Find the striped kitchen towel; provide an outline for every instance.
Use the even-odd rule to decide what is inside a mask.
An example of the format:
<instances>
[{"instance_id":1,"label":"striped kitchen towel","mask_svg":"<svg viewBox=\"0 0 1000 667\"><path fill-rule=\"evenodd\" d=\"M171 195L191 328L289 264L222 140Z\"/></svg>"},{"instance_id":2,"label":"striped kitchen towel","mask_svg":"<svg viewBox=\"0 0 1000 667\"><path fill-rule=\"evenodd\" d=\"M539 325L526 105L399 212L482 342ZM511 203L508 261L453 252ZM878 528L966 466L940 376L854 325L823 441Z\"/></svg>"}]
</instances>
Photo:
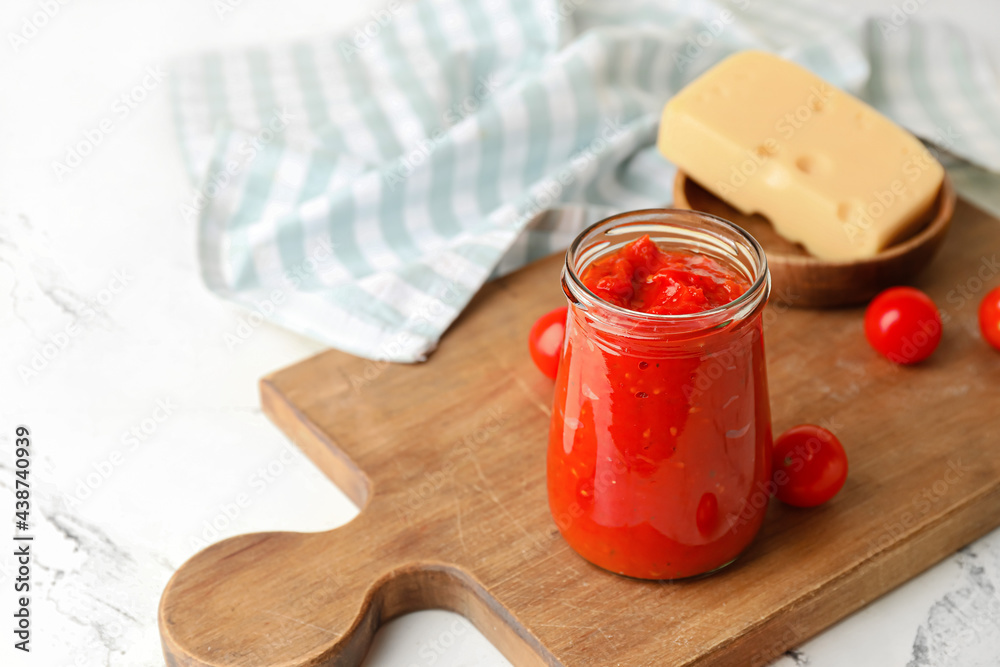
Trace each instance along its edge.
<instances>
[{"instance_id":1,"label":"striped kitchen towel","mask_svg":"<svg viewBox=\"0 0 1000 667\"><path fill-rule=\"evenodd\" d=\"M809 0L415 0L391 0L348 32L326 39L183 59L172 66L172 98L181 147L197 186L180 214L199 223L200 270L209 289L275 322L343 350L373 359L409 362L423 360L484 281L562 248L585 226L615 211L669 204L673 169L653 147L663 103L684 85L728 54L750 48L769 50L800 63L836 85L858 95L947 154L994 172L1000 171L1000 96L993 67L980 45L946 23L926 24L903 8L883 17L860 17L834 3Z\"/></svg>"}]
</instances>

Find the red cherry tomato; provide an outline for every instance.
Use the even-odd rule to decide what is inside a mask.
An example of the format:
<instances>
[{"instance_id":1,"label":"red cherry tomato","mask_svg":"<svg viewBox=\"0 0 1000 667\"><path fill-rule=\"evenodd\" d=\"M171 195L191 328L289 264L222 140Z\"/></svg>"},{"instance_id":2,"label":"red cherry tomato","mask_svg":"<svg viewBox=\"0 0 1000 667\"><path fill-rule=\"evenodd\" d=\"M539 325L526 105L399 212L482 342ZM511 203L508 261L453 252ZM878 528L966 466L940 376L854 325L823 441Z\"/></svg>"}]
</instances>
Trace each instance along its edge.
<instances>
[{"instance_id":1,"label":"red cherry tomato","mask_svg":"<svg viewBox=\"0 0 1000 667\"><path fill-rule=\"evenodd\" d=\"M553 310L540 317L534 324L529 333L529 347L532 359L541 372L552 379L556 379L564 338L568 307L564 306Z\"/></svg>"},{"instance_id":2,"label":"red cherry tomato","mask_svg":"<svg viewBox=\"0 0 1000 667\"><path fill-rule=\"evenodd\" d=\"M846 453L838 439L830 431L818 426L806 424L793 427L782 434L775 440L773 452L773 469L772 480L776 489L775 495L783 502L798 507L813 507L828 501L836 495L845 483L848 470L848 463Z\"/></svg>"},{"instance_id":3,"label":"red cherry tomato","mask_svg":"<svg viewBox=\"0 0 1000 667\"><path fill-rule=\"evenodd\" d=\"M879 294L868 306L864 319L866 337L872 347L895 363L910 364L919 362L930 356L939 344L942 332L942 325L939 312L933 301L923 292L911 287L892 287Z\"/></svg>"},{"instance_id":4,"label":"red cherry tomato","mask_svg":"<svg viewBox=\"0 0 1000 667\"><path fill-rule=\"evenodd\" d=\"M980 328L984 339L993 347L1000 350L1000 286L990 291L984 298L980 304L978 313Z\"/></svg>"}]
</instances>

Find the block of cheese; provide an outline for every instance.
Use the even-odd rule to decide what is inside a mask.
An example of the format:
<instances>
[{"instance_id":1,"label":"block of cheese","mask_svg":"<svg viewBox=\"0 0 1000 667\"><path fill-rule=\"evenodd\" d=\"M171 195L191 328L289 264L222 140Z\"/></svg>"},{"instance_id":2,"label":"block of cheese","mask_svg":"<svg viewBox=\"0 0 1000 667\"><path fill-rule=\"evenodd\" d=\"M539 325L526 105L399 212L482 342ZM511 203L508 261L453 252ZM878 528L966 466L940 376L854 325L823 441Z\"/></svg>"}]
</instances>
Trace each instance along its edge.
<instances>
[{"instance_id":1,"label":"block of cheese","mask_svg":"<svg viewBox=\"0 0 1000 667\"><path fill-rule=\"evenodd\" d=\"M658 142L661 153L700 184L745 214L758 213L768 218L778 233L790 241L801 243L810 254L826 260L846 260L870 257L914 232L924 213L932 206L943 179L943 168L915 137L861 101L797 65L765 52L747 51L729 57L684 88L664 108Z\"/></svg>"}]
</instances>

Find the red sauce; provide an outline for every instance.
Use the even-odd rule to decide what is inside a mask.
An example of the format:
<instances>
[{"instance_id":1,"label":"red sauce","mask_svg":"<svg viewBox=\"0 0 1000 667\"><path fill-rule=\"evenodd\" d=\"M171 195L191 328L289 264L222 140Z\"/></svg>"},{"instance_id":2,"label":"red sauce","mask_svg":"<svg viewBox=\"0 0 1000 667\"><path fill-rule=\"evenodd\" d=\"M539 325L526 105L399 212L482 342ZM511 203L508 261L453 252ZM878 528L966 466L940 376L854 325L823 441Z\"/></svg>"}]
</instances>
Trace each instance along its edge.
<instances>
[{"instance_id":1,"label":"red sauce","mask_svg":"<svg viewBox=\"0 0 1000 667\"><path fill-rule=\"evenodd\" d=\"M745 320L680 338L639 336L627 326L595 326L593 317L571 305L567 326L567 341L557 380L548 457L548 486L550 509L566 541L586 559L609 570L638 578L671 579L706 573L731 561L748 545L761 525L768 498L765 486L770 477L771 432L760 312ZM645 236L588 266L580 275L585 285L605 302L637 312L674 315L696 313L727 304L748 290L748 281L708 257L662 250Z\"/></svg>"},{"instance_id":2,"label":"red sauce","mask_svg":"<svg viewBox=\"0 0 1000 667\"><path fill-rule=\"evenodd\" d=\"M750 287L745 279L733 275L711 258L687 253L663 251L650 240L648 236L644 236L587 267L582 276L583 283L596 295L611 304L637 312L672 315L697 313L726 304L743 294Z\"/></svg>"}]
</instances>

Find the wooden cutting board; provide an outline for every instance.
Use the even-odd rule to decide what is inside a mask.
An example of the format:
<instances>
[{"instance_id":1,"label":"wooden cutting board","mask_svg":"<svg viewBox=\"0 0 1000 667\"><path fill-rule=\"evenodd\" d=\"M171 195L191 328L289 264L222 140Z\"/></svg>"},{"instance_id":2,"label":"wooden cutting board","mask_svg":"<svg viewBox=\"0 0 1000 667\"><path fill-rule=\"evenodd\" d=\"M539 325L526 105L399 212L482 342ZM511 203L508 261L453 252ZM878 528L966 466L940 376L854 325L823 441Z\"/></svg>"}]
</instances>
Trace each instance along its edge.
<instances>
[{"instance_id":1,"label":"wooden cutting board","mask_svg":"<svg viewBox=\"0 0 1000 667\"><path fill-rule=\"evenodd\" d=\"M527 330L537 316L564 301L558 282L561 258L552 257L486 287L425 365L384 365L331 350L261 380L264 411L363 509L354 521L330 532L246 534L211 546L182 566L165 589L160 606L160 628L167 665L359 665L378 626L397 615L425 608L446 608L467 616L515 665L607 666L762 665L1000 524L1000 353L982 343L975 323L978 300L1000 280L1000 222L961 202L945 246L918 282L940 305L946 321L942 345L926 364L899 369L875 354L864 341L861 309L818 311L787 308L796 295L774 293L764 320L775 431L803 422L825 423L841 437L850 457L850 475L842 492L828 506L802 511L773 502L760 537L734 565L707 578L671 583L634 581L601 570L580 559L562 540L547 510L544 461L553 383L535 371L526 349Z\"/></svg>"}]
</instances>

